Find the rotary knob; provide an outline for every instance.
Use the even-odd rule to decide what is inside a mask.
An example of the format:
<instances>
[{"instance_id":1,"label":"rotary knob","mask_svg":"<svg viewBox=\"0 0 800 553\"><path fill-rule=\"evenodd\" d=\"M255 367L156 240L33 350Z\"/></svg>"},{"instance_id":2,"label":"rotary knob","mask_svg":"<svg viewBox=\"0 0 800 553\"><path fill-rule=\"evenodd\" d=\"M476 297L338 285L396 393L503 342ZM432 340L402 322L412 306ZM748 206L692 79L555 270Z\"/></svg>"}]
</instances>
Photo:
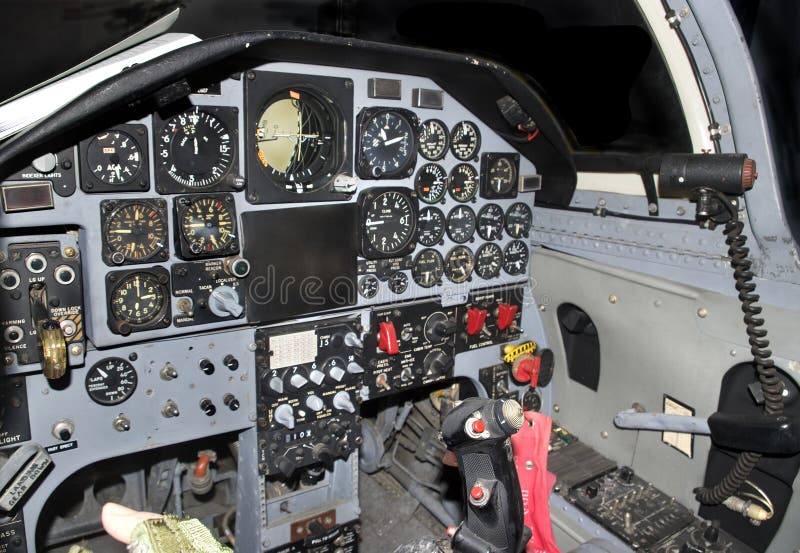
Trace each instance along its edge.
<instances>
[{"instance_id":1,"label":"rotary knob","mask_svg":"<svg viewBox=\"0 0 800 553\"><path fill-rule=\"evenodd\" d=\"M295 426L294 408L287 404L282 404L275 408L273 415L274 421L282 425L291 431Z\"/></svg>"},{"instance_id":2,"label":"rotary knob","mask_svg":"<svg viewBox=\"0 0 800 553\"><path fill-rule=\"evenodd\" d=\"M225 285L214 288L209 296L208 305L212 313L218 317L223 318L231 316L237 318L241 316L244 310L239 301L239 297L237 291L230 286Z\"/></svg>"},{"instance_id":3,"label":"rotary knob","mask_svg":"<svg viewBox=\"0 0 800 553\"><path fill-rule=\"evenodd\" d=\"M324 402L319 396L315 395L311 395L306 399L305 403L308 408L315 412L321 411L324 407Z\"/></svg>"},{"instance_id":4,"label":"rotary knob","mask_svg":"<svg viewBox=\"0 0 800 553\"><path fill-rule=\"evenodd\" d=\"M341 391L334 395L333 404L334 408L345 411L349 413L354 413L356 409L354 404L351 399L349 393L345 391Z\"/></svg>"},{"instance_id":5,"label":"rotary knob","mask_svg":"<svg viewBox=\"0 0 800 553\"><path fill-rule=\"evenodd\" d=\"M442 351L437 349L430 352L425 358L423 362L423 367L427 375L434 375L447 373L451 370L454 364L454 359Z\"/></svg>"},{"instance_id":6,"label":"rotary knob","mask_svg":"<svg viewBox=\"0 0 800 553\"><path fill-rule=\"evenodd\" d=\"M297 390L301 389L308 383L308 379L300 373L293 373L289 378L289 383L291 387Z\"/></svg>"},{"instance_id":7,"label":"rotary knob","mask_svg":"<svg viewBox=\"0 0 800 553\"><path fill-rule=\"evenodd\" d=\"M321 370L315 369L309 373L309 378L312 382L318 386L324 381L325 375Z\"/></svg>"}]
</instances>

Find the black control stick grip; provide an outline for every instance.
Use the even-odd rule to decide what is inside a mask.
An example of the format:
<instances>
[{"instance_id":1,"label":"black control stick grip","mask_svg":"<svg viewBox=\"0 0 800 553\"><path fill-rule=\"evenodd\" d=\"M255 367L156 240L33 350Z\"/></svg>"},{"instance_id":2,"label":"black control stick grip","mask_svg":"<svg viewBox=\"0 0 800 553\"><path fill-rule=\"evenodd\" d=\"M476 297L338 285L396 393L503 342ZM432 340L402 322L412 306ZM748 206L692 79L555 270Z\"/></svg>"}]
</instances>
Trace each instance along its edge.
<instances>
[{"instance_id":1,"label":"black control stick grip","mask_svg":"<svg viewBox=\"0 0 800 553\"><path fill-rule=\"evenodd\" d=\"M458 553L520 553L531 536L530 530L524 526L522 497L509 437L522 427L524 420L522 407L512 399L492 400L480 398L469 398L454 407L445 418L442 425L442 436L445 443L456 455L465 492L466 504L466 519L456 528L448 528L448 535L452 538L453 550Z\"/></svg>"}]
</instances>

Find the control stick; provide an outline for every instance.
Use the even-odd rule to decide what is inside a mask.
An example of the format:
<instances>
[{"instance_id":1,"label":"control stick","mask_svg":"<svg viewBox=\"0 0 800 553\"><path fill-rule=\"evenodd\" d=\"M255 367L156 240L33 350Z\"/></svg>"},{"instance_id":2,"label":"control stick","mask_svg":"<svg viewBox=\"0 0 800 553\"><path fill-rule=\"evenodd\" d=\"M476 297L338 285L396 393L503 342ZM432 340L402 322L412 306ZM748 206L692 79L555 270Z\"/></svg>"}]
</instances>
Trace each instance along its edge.
<instances>
[{"instance_id":1,"label":"control stick","mask_svg":"<svg viewBox=\"0 0 800 553\"><path fill-rule=\"evenodd\" d=\"M442 425L442 438L446 445L455 453L465 492L466 502L466 519L457 527L448 528L448 536L452 539L453 550L458 553L521 553L531 536L531 530L524 526L522 497L509 437L520 429L524 421L523 409L516 401L507 399L493 400L481 398L469 398L456 405L445 418Z\"/></svg>"}]
</instances>

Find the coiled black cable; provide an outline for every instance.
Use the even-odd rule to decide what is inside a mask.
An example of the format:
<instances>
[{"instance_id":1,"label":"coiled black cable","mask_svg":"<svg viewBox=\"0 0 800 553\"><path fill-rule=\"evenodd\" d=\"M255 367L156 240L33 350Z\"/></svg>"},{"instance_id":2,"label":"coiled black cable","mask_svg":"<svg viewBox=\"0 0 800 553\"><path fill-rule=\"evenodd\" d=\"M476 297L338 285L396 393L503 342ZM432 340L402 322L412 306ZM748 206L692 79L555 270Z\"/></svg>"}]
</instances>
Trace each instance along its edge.
<instances>
[{"instance_id":1,"label":"coiled black cable","mask_svg":"<svg viewBox=\"0 0 800 553\"><path fill-rule=\"evenodd\" d=\"M744 223L738 220L738 211L724 195L715 190L704 188L697 193L710 193L717 197L730 213L730 218L724 229L730 264L734 271L735 286L742 306L748 339L761 388L765 399L764 414L782 414L784 405L782 392L783 386L773 362L763 318L759 316L763 310L757 303L761 297L755 293L756 285L753 281L754 275L751 269L752 264L746 244L747 238L743 233ZM693 490L696 498L701 504L716 505L735 494L747 479L761 458L761 454L753 452L741 452L734 465L721 481L712 487L701 487Z\"/></svg>"}]
</instances>

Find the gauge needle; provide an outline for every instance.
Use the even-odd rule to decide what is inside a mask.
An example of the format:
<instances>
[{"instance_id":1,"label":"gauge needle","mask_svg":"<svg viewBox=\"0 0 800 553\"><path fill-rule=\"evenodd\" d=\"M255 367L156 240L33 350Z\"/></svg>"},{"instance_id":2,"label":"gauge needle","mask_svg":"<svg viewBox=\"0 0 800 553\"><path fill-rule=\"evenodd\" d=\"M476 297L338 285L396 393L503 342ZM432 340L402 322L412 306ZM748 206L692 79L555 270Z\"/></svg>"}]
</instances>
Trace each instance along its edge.
<instances>
[{"instance_id":1,"label":"gauge needle","mask_svg":"<svg viewBox=\"0 0 800 553\"><path fill-rule=\"evenodd\" d=\"M154 294L150 294L142 296L139 298L145 300L149 299L153 299L157 296Z\"/></svg>"},{"instance_id":2,"label":"gauge needle","mask_svg":"<svg viewBox=\"0 0 800 553\"><path fill-rule=\"evenodd\" d=\"M100 375L105 379L106 378L108 378L108 374L101 369L98 368L97 370Z\"/></svg>"},{"instance_id":3,"label":"gauge needle","mask_svg":"<svg viewBox=\"0 0 800 553\"><path fill-rule=\"evenodd\" d=\"M385 140L384 145L389 146L387 145L391 145L400 141L403 139L403 136L399 136L389 140Z\"/></svg>"},{"instance_id":4,"label":"gauge needle","mask_svg":"<svg viewBox=\"0 0 800 553\"><path fill-rule=\"evenodd\" d=\"M381 220L379 221L368 221L366 222L366 226L372 226L381 225L385 223L386 222Z\"/></svg>"},{"instance_id":5,"label":"gauge needle","mask_svg":"<svg viewBox=\"0 0 800 553\"><path fill-rule=\"evenodd\" d=\"M193 141L194 145L194 155L198 155L199 151L198 146L198 142L196 136Z\"/></svg>"},{"instance_id":6,"label":"gauge needle","mask_svg":"<svg viewBox=\"0 0 800 553\"><path fill-rule=\"evenodd\" d=\"M131 234L133 230L129 229L113 229L109 231L110 233L119 234Z\"/></svg>"},{"instance_id":7,"label":"gauge needle","mask_svg":"<svg viewBox=\"0 0 800 553\"><path fill-rule=\"evenodd\" d=\"M381 128L379 132L379 135L384 144L386 143L387 139L386 133L384 128Z\"/></svg>"},{"instance_id":8,"label":"gauge needle","mask_svg":"<svg viewBox=\"0 0 800 553\"><path fill-rule=\"evenodd\" d=\"M188 225L191 228L197 228L204 227L205 225L204 221L199 223L192 223Z\"/></svg>"}]
</instances>

